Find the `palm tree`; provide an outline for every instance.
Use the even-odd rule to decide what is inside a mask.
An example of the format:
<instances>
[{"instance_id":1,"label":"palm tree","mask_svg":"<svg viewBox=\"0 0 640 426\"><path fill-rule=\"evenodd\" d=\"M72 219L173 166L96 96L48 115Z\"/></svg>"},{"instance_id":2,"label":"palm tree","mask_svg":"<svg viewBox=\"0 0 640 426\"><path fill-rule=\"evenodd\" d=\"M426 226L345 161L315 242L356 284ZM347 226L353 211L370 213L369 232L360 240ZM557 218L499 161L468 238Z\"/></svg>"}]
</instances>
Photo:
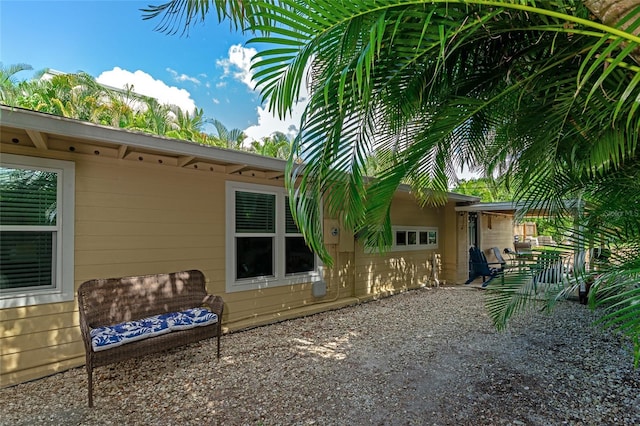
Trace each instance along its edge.
<instances>
[{"instance_id":1,"label":"palm tree","mask_svg":"<svg viewBox=\"0 0 640 426\"><path fill-rule=\"evenodd\" d=\"M511 201L513 197L506 188L503 180L484 177L482 178L468 179L470 180L461 179L451 191L453 192L480 197L483 202Z\"/></svg>"},{"instance_id":2,"label":"palm tree","mask_svg":"<svg viewBox=\"0 0 640 426\"><path fill-rule=\"evenodd\" d=\"M228 129L223 123L216 119L210 121L215 128L217 133L217 137L221 143L221 145L226 147L230 149L241 149L243 141L246 137L242 130L238 129Z\"/></svg>"},{"instance_id":3,"label":"palm tree","mask_svg":"<svg viewBox=\"0 0 640 426\"><path fill-rule=\"evenodd\" d=\"M40 72L30 80L15 82L13 76L18 72L31 69L30 65L19 64L4 68L0 67L1 101L5 104L121 128L136 130L214 146L227 146L227 141L222 142L219 138L208 134L203 131L205 120L202 109L197 110L192 114L183 111L177 106L162 105L155 99L135 93L133 86L127 86L122 90L112 89L97 83L93 77L85 73L63 74L46 70ZM240 138L241 132L237 130L229 131L219 122L220 129L224 129L222 134L239 140L228 143L234 146L245 137Z\"/></svg>"},{"instance_id":4,"label":"palm tree","mask_svg":"<svg viewBox=\"0 0 640 426\"><path fill-rule=\"evenodd\" d=\"M322 242L322 204L331 214L338 215L370 245L384 248L390 241L389 205L399 183L408 181L425 202L440 203L458 167L471 165L490 175L500 170L518 200L533 208L544 208L557 218L568 214L564 201L568 197L590 202L575 248L605 242L616 247L619 258L597 278L595 295L614 306L606 320L636 340L636 360L640 360L640 290L631 285L638 277L640 253L640 217L622 214L625 219L603 220L613 212L637 211L639 180L635 179L640 162L637 150L640 128L638 107L640 96L639 39L640 13L634 0L541 1L534 3L515 1L349 1L173 1L145 11L148 17L161 17L160 30L169 30L204 18L211 4L220 16L257 35L251 41L262 48L255 57L254 78L270 110L283 117L298 99L302 83L309 82L310 99L293 146L305 163L303 168L290 160L287 172L289 191L308 194L302 198L291 197L292 211L311 247L328 263L332 262ZM519 277L492 298L491 314L498 325L531 302L522 291L524 281ZM385 152L386 159L369 184L362 176L372 152Z\"/></svg>"},{"instance_id":5,"label":"palm tree","mask_svg":"<svg viewBox=\"0 0 640 426\"><path fill-rule=\"evenodd\" d=\"M0 62L0 102L7 104L11 102L10 99L14 97L17 85L15 78L15 74L19 73L19 72L33 69L31 65L25 64L15 64L5 67Z\"/></svg>"},{"instance_id":6,"label":"palm tree","mask_svg":"<svg viewBox=\"0 0 640 426\"><path fill-rule=\"evenodd\" d=\"M284 159L287 159L291 153L291 142L286 134L279 132L275 132L271 135L263 138L259 141L253 141L251 144L251 150L261 155L266 156Z\"/></svg>"}]
</instances>

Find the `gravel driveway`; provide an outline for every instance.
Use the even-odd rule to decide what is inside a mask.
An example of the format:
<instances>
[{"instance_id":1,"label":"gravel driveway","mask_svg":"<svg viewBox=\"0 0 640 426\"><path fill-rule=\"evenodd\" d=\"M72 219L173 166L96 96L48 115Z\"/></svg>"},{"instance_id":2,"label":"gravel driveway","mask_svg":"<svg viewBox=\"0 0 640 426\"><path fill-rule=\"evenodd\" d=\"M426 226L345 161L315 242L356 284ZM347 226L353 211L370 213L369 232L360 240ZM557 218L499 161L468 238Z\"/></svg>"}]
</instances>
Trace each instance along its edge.
<instances>
[{"instance_id":1,"label":"gravel driveway","mask_svg":"<svg viewBox=\"0 0 640 426\"><path fill-rule=\"evenodd\" d=\"M485 311L483 292L467 287L416 290L374 302L223 336L221 360L216 361L213 340L150 357L99 368L94 372L95 409L86 408L86 373L82 367L39 380L0 390L0 424L39 424L282 425L432 425L640 425L640 371L633 369L630 348L615 337L591 326L595 314L576 302L562 302L551 317L538 312L516 318L505 333L495 332Z\"/></svg>"}]
</instances>

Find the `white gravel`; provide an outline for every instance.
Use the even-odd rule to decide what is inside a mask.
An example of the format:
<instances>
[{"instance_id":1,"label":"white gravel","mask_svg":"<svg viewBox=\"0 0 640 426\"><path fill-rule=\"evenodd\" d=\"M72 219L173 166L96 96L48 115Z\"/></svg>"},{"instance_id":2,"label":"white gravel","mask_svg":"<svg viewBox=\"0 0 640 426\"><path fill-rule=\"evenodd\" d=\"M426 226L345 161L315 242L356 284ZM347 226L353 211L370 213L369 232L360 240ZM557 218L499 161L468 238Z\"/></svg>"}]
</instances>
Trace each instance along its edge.
<instances>
[{"instance_id":1,"label":"white gravel","mask_svg":"<svg viewBox=\"0 0 640 426\"><path fill-rule=\"evenodd\" d=\"M630 346L615 336L592 326L596 314L572 300L560 304L551 316L536 312L516 318L506 332L499 333L493 328L485 310L483 292L466 287L416 290L370 303L222 336L222 358L216 361L214 340L203 342L150 357L98 368L94 373L94 410L86 407L86 373L82 367L39 380L0 390L0 425L79 425L92 424L225 425L432 425L640 425L640 371L633 370Z\"/></svg>"}]
</instances>

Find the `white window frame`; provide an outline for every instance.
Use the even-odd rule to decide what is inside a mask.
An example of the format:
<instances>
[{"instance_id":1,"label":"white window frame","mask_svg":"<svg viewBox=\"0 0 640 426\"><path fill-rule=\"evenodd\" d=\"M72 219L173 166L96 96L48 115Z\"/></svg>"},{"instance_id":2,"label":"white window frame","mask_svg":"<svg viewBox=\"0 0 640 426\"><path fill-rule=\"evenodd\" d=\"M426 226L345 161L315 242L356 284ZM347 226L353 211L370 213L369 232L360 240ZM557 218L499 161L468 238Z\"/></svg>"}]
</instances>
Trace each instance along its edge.
<instances>
[{"instance_id":1,"label":"white window frame","mask_svg":"<svg viewBox=\"0 0 640 426\"><path fill-rule=\"evenodd\" d=\"M225 262L226 274L226 293L314 282L320 280L320 269L321 265L318 256L314 254L314 262L315 266L312 271L292 274L285 274L286 263L285 254L285 237L301 236L302 234L286 233L285 220L285 206L287 194L285 188L231 181L226 181L226 227L225 246L226 258ZM244 192L254 192L275 195L276 199L276 232L272 234L258 234L236 233L235 195L237 191ZM274 255L274 275L241 279L237 280L235 276L236 260L236 237L267 236L273 235L274 241L273 251Z\"/></svg>"},{"instance_id":2,"label":"white window frame","mask_svg":"<svg viewBox=\"0 0 640 426\"><path fill-rule=\"evenodd\" d=\"M404 251L425 250L438 249L440 238L438 227L410 226L392 226L393 242L391 250L394 251ZM420 232L435 233L436 240L436 244L420 244ZM397 239L397 232L405 232L406 237L406 244L398 244ZM416 240L415 244L408 244L408 236L410 232L415 232L416 236Z\"/></svg>"},{"instance_id":3,"label":"white window frame","mask_svg":"<svg viewBox=\"0 0 640 426\"><path fill-rule=\"evenodd\" d=\"M55 233L54 266L54 281L51 287L32 289L0 290L0 309L72 301L75 295L74 284L74 238L75 182L75 163L67 161L7 154L2 154L0 161L2 167L53 172L57 174L57 200L56 225L52 227L13 225L0 226L1 230L27 231L34 230L51 230Z\"/></svg>"}]
</instances>

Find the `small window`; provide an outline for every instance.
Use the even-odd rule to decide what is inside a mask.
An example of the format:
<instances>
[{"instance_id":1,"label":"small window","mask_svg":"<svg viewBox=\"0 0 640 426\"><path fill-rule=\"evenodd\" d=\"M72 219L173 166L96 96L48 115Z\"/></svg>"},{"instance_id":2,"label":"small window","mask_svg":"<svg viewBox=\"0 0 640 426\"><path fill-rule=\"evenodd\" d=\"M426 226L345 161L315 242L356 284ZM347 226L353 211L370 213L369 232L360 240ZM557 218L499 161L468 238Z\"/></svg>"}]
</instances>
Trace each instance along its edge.
<instances>
[{"instance_id":1,"label":"small window","mask_svg":"<svg viewBox=\"0 0 640 426\"><path fill-rule=\"evenodd\" d=\"M3 154L0 168L0 308L73 300L74 293L73 270L73 233L74 164L70 162Z\"/></svg>"},{"instance_id":2,"label":"small window","mask_svg":"<svg viewBox=\"0 0 640 426\"><path fill-rule=\"evenodd\" d=\"M437 228L423 227L399 226L395 226L393 229L393 234L395 237L394 245L392 249L396 251L407 250L436 249L438 248L438 232Z\"/></svg>"}]
</instances>

